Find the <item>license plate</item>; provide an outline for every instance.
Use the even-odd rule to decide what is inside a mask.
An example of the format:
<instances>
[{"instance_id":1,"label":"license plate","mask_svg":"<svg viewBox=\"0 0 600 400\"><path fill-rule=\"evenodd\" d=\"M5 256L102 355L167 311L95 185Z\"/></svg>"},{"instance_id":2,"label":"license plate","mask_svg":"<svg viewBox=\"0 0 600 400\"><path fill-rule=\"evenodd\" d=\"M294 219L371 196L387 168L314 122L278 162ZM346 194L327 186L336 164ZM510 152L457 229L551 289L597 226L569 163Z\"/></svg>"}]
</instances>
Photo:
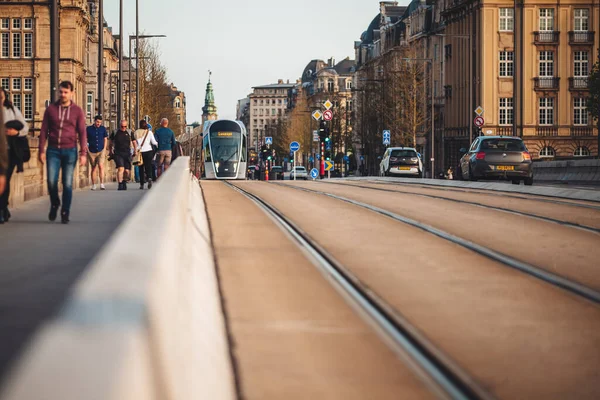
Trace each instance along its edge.
<instances>
[{"instance_id":1,"label":"license plate","mask_svg":"<svg viewBox=\"0 0 600 400\"><path fill-rule=\"evenodd\" d=\"M496 169L502 171L512 171L514 170L514 166L496 166Z\"/></svg>"},{"instance_id":2,"label":"license plate","mask_svg":"<svg viewBox=\"0 0 600 400\"><path fill-rule=\"evenodd\" d=\"M412 169L409 167L399 167L399 170L405 171L409 171Z\"/></svg>"}]
</instances>

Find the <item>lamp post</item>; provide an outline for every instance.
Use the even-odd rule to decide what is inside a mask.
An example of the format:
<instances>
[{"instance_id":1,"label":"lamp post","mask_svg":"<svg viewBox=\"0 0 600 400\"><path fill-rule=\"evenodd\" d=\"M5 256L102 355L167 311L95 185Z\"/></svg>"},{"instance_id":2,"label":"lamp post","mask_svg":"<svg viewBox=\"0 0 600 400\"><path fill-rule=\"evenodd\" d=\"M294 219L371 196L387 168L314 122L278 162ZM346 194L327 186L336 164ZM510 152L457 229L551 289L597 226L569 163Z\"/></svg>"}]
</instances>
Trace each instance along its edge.
<instances>
[{"instance_id":1,"label":"lamp post","mask_svg":"<svg viewBox=\"0 0 600 400\"><path fill-rule=\"evenodd\" d=\"M60 48L59 19L58 0L52 0L50 3L50 20L51 30L50 34L51 52L50 78L51 84L50 102L54 102L57 97L57 92L59 81L59 70Z\"/></svg>"},{"instance_id":2,"label":"lamp post","mask_svg":"<svg viewBox=\"0 0 600 400\"><path fill-rule=\"evenodd\" d=\"M431 163L431 179L435 179L435 141L435 121L434 106L435 108L434 99L434 94L433 87L434 75L433 60L430 58L403 58L403 60L408 61L422 61L430 64L431 72L430 92L431 110L431 157L430 155Z\"/></svg>"},{"instance_id":3,"label":"lamp post","mask_svg":"<svg viewBox=\"0 0 600 400\"><path fill-rule=\"evenodd\" d=\"M98 5L98 69L97 73L98 77L97 79L98 85L97 102L98 100L98 115L104 116L104 48L104 34L103 36L104 21L103 0L99 0Z\"/></svg>"},{"instance_id":4,"label":"lamp post","mask_svg":"<svg viewBox=\"0 0 600 400\"><path fill-rule=\"evenodd\" d=\"M123 0L119 0L119 46L118 50L119 54L119 68L118 77L117 110L117 124L119 124L122 119L122 114L123 108L122 104L123 86L123 43L124 37L123 26Z\"/></svg>"},{"instance_id":5,"label":"lamp post","mask_svg":"<svg viewBox=\"0 0 600 400\"><path fill-rule=\"evenodd\" d=\"M139 83L139 47L139 39L152 38L163 38L167 35L141 35L137 34L133 37L136 41L135 53L136 67L135 69L136 73L136 106L135 121L139 121L140 108L139 106L140 102L139 100L140 96ZM138 12L137 14L138 1L136 0L136 32L138 28ZM131 62L131 41L132 37L130 35L130 64ZM131 93L130 95L130 103L131 101Z\"/></svg>"},{"instance_id":6,"label":"lamp post","mask_svg":"<svg viewBox=\"0 0 600 400\"><path fill-rule=\"evenodd\" d=\"M473 141L473 124L471 120L472 113L474 109L473 102L473 83L472 58L471 35L453 34L436 34L433 36L438 36L443 38L442 48L444 48L445 42L445 38L448 37L462 39L466 39L468 43L469 57L469 67L468 71L469 83L468 87L469 89L469 101L467 113L467 122L469 125L469 146Z\"/></svg>"}]
</instances>

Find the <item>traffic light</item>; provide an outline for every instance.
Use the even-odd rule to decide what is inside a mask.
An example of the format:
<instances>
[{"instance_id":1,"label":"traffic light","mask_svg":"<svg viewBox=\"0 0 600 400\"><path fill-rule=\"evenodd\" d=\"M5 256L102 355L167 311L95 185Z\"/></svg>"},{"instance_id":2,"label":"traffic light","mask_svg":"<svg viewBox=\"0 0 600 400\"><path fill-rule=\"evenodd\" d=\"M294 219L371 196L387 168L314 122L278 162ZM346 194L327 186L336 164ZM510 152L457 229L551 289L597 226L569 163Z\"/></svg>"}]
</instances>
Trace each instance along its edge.
<instances>
[{"instance_id":1,"label":"traffic light","mask_svg":"<svg viewBox=\"0 0 600 400\"><path fill-rule=\"evenodd\" d=\"M326 123L323 121L320 122L319 132L319 136L321 141L324 141L327 135L327 130Z\"/></svg>"},{"instance_id":2,"label":"traffic light","mask_svg":"<svg viewBox=\"0 0 600 400\"><path fill-rule=\"evenodd\" d=\"M273 159L273 149L268 149L267 152L267 160L269 160L269 161Z\"/></svg>"},{"instance_id":3,"label":"traffic light","mask_svg":"<svg viewBox=\"0 0 600 400\"><path fill-rule=\"evenodd\" d=\"M331 153L330 151L326 151L324 155L326 161L330 161L331 159Z\"/></svg>"}]
</instances>

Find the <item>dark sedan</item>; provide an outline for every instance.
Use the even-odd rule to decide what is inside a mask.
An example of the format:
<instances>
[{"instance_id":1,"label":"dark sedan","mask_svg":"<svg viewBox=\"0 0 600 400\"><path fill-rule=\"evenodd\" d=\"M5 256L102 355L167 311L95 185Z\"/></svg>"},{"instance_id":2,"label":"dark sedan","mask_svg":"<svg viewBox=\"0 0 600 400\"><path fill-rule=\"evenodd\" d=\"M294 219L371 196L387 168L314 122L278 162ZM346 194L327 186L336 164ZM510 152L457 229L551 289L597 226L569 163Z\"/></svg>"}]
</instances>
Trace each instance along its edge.
<instances>
[{"instance_id":1,"label":"dark sedan","mask_svg":"<svg viewBox=\"0 0 600 400\"><path fill-rule=\"evenodd\" d=\"M271 168L270 175L271 173L270 179L275 180L282 180L284 179L284 175L283 168L280 166L274 166Z\"/></svg>"},{"instance_id":2,"label":"dark sedan","mask_svg":"<svg viewBox=\"0 0 600 400\"><path fill-rule=\"evenodd\" d=\"M463 179L475 181L479 179L502 179L511 180L513 184L519 184L521 180L527 185L533 185L533 170L531 157L523 141L519 138L511 137L483 136L475 139L469 151L464 154L460 161L460 167Z\"/></svg>"}]
</instances>

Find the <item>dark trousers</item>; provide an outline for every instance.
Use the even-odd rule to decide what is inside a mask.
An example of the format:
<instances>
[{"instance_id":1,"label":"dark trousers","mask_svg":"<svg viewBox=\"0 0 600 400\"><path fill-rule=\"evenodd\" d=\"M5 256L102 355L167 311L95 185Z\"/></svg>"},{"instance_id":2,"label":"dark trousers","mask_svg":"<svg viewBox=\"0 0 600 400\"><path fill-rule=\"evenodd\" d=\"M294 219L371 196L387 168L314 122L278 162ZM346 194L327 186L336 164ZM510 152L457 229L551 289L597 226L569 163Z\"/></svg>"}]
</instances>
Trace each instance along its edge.
<instances>
[{"instance_id":1,"label":"dark trousers","mask_svg":"<svg viewBox=\"0 0 600 400\"><path fill-rule=\"evenodd\" d=\"M10 186L11 178L15 169L16 165L12 157L9 157L8 167L6 171L6 187L4 193L0 197L0 212L8 207L9 198L10 194Z\"/></svg>"},{"instance_id":2,"label":"dark trousers","mask_svg":"<svg viewBox=\"0 0 600 400\"><path fill-rule=\"evenodd\" d=\"M142 152L143 165L139 168L140 178L140 184L143 185L148 181L152 181L153 171L152 159L153 157L153 151L148 151L146 152Z\"/></svg>"}]
</instances>

